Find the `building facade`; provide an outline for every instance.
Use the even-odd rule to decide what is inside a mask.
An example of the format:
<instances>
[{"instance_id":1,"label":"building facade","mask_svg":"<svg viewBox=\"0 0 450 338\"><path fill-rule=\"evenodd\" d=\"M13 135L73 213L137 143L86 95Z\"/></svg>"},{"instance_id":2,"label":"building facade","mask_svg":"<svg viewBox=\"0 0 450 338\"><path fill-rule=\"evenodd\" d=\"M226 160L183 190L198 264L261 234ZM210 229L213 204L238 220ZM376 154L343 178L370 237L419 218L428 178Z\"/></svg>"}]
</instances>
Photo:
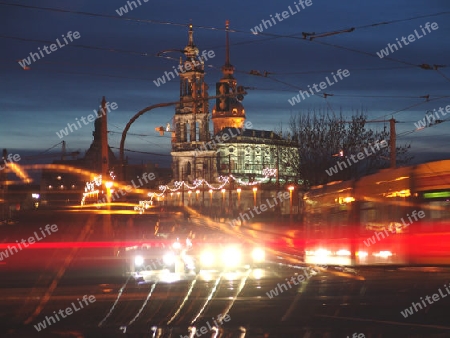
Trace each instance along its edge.
<instances>
[{"instance_id":1,"label":"building facade","mask_svg":"<svg viewBox=\"0 0 450 338\"><path fill-rule=\"evenodd\" d=\"M242 102L246 93L244 87L238 86L237 81L234 77L234 67L230 61L229 34L229 24L227 20L226 27L226 48L225 63L222 67L222 77L216 84L216 99L211 115L213 134L209 134L208 119L207 86L204 80L204 63L198 63L197 67L180 75L180 103L176 108L174 119L175 132L172 141L172 149L174 180L191 182L197 179L203 178L212 183L217 182L220 176L232 175L243 182L249 182L266 178L270 180L276 180L277 184L290 181L297 181L295 168L299 158L297 148L294 143L271 131L259 130L252 129L252 124L246 120L246 113ZM194 63L198 57L198 49L193 43L192 25L189 32L189 41L185 51L186 58L185 63ZM193 104L192 99L198 99Z\"/></svg>"}]
</instances>

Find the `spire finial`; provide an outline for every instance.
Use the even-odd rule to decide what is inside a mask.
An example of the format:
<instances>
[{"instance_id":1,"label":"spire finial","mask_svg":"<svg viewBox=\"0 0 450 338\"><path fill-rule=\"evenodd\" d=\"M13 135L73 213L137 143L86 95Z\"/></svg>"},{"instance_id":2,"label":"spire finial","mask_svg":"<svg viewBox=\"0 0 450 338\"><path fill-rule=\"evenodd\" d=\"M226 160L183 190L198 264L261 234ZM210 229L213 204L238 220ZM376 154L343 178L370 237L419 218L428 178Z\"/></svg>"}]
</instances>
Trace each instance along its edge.
<instances>
[{"instance_id":1,"label":"spire finial","mask_svg":"<svg viewBox=\"0 0 450 338\"><path fill-rule=\"evenodd\" d=\"M193 35L193 26L191 22L189 25L189 38L188 45L192 47L194 46Z\"/></svg>"},{"instance_id":2,"label":"spire finial","mask_svg":"<svg viewBox=\"0 0 450 338\"><path fill-rule=\"evenodd\" d=\"M224 78L228 78L233 77L234 69L230 62L230 53L229 34L229 20L226 20L225 24L226 32L226 48L225 63L222 67L222 71L224 75Z\"/></svg>"},{"instance_id":3,"label":"spire finial","mask_svg":"<svg viewBox=\"0 0 450 338\"><path fill-rule=\"evenodd\" d=\"M188 44L185 48L184 53L188 59L192 59L198 56L198 48L195 46L193 36L193 26L191 22L189 25L189 33L188 31L189 36L188 40Z\"/></svg>"},{"instance_id":4,"label":"spire finial","mask_svg":"<svg viewBox=\"0 0 450 338\"><path fill-rule=\"evenodd\" d=\"M229 41L229 20L226 20L225 24L226 28L226 57L225 64L228 65L230 64L230 58Z\"/></svg>"}]
</instances>

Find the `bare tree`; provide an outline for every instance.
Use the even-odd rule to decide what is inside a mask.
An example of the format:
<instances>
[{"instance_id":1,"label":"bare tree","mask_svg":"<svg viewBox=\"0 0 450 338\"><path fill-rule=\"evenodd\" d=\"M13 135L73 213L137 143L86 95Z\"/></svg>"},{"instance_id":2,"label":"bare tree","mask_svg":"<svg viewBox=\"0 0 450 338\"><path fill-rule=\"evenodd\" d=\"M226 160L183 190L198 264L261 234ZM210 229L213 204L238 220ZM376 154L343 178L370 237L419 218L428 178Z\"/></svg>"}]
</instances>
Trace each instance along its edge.
<instances>
[{"instance_id":1,"label":"bare tree","mask_svg":"<svg viewBox=\"0 0 450 338\"><path fill-rule=\"evenodd\" d=\"M389 167L389 150L390 134L386 127L381 131L377 131L367 128L367 117L363 111L356 111L348 118L341 111L337 114L329 111L317 110L311 110L291 117L289 124L289 131L286 136L291 138L293 142L297 144L299 153L296 168L305 188L316 185L325 184L331 181L353 179L372 173L379 169ZM402 165L409 163L412 158L407 152L411 145L397 146L397 164Z\"/></svg>"}]
</instances>

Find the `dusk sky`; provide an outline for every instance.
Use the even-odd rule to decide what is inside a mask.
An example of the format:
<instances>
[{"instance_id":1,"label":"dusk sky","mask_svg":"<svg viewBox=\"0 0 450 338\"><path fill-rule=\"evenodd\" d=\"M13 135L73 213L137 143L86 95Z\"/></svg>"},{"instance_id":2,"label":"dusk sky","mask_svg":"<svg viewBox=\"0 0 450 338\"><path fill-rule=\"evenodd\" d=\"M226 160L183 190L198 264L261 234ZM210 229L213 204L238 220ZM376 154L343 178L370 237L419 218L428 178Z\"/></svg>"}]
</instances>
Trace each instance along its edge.
<instances>
[{"instance_id":1,"label":"dusk sky","mask_svg":"<svg viewBox=\"0 0 450 338\"><path fill-rule=\"evenodd\" d=\"M363 108L373 120L395 118L399 145L411 141L414 163L437 159L449 158L450 124L446 122L417 131L414 122L423 119L427 111L450 105L450 42L450 2L446 0L313 0L302 8L298 1L155 1L135 0L138 7L120 15L116 12L128 2L123 0L78 0L72 1L0 1L0 73L0 148L23 155L38 154L62 141L56 134L70 123L97 110L103 96L119 107L108 116L109 143L117 157L121 134L128 120L141 109L157 103L176 101L179 97L179 82L177 78L157 87L154 82L176 66L181 53L176 51L157 56L162 51L183 49L187 43L189 22L194 25L194 42L201 51L214 51L215 57L205 62L210 96L215 95L215 84L220 78L225 55L225 21L230 19L231 62L236 68L235 76L239 84L250 88L243 102L247 117L256 129L274 130L282 126L287 131L291 115L313 109L329 109L348 112ZM124 147L137 152L125 152L131 163L152 161L167 167L170 163L170 135L159 136L154 127L169 124L174 114L174 106L155 110L140 117L130 130ZM288 101L301 90L323 81L339 70L347 69L350 75L321 91L332 96L314 95L293 106ZM64 137L69 151L81 150L82 156L92 142L93 122ZM17 62L56 42L57 38L63 45L33 62L25 69ZM389 57L380 58L377 53L389 43L403 46L397 51L389 52ZM272 24L256 35L250 31L272 16ZM79 33L78 39L64 43L62 35L67 36L69 31ZM311 41L302 38L302 32L314 33L318 36ZM267 77L251 75L251 71L268 72ZM437 69L422 69L421 64L438 65ZM373 129L383 129L384 123L370 124ZM427 22L439 28L425 30ZM327 37L319 35L347 30ZM410 34L415 34L414 41L408 43ZM160 157L139 152L158 153ZM450 113L440 118L444 120L450 118ZM408 44L401 43L402 36Z\"/></svg>"}]
</instances>

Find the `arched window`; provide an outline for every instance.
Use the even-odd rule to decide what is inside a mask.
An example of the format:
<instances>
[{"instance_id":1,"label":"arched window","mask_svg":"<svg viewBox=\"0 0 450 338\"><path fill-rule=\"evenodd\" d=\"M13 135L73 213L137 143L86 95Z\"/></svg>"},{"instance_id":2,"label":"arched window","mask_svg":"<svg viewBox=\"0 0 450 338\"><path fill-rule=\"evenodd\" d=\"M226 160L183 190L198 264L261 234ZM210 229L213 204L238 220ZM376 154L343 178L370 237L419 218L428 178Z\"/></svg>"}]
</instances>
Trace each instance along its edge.
<instances>
[{"instance_id":1,"label":"arched window","mask_svg":"<svg viewBox=\"0 0 450 338\"><path fill-rule=\"evenodd\" d=\"M191 175L191 162L188 162L187 165L186 171L186 175Z\"/></svg>"}]
</instances>

